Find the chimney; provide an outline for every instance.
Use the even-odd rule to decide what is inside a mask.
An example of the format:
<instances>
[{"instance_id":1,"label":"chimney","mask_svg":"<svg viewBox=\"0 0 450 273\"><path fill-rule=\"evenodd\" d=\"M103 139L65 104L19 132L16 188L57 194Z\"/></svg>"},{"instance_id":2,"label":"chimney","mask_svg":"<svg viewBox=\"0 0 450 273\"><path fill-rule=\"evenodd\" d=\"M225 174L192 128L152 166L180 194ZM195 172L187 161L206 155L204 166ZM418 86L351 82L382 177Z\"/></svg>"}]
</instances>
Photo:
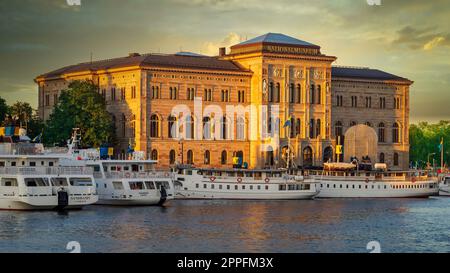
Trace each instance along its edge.
<instances>
[{"instance_id":1,"label":"chimney","mask_svg":"<svg viewBox=\"0 0 450 273\"><path fill-rule=\"evenodd\" d=\"M226 48L225 47L221 47L220 49L219 47L219 56L225 56L226 54Z\"/></svg>"}]
</instances>

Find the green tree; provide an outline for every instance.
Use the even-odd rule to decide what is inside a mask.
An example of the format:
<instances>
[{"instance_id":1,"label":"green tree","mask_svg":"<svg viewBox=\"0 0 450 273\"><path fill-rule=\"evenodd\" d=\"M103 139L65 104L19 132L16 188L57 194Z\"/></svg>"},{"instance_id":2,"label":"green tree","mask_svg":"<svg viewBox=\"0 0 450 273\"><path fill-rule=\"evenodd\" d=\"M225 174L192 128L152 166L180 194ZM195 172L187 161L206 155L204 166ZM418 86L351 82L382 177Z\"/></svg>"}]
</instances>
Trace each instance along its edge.
<instances>
[{"instance_id":1,"label":"green tree","mask_svg":"<svg viewBox=\"0 0 450 273\"><path fill-rule=\"evenodd\" d=\"M10 114L15 118L16 118L19 123L18 125L21 127L28 129L28 125L33 116L33 109L29 103L27 102L21 102L17 101L17 102L13 104L10 108Z\"/></svg>"},{"instance_id":2,"label":"green tree","mask_svg":"<svg viewBox=\"0 0 450 273\"><path fill-rule=\"evenodd\" d=\"M6 102L3 98L0 97L0 122L3 122L6 116L9 112L9 108Z\"/></svg>"},{"instance_id":3,"label":"green tree","mask_svg":"<svg viewBox=\"0 0 450 273\"><path fill-rule=\"evenodd\" d=\"M115 139L114 131L114 126L111 114L106 111L106 104L102 96L97 92L98 88L95 84L90 81L75 81L70 84L68 89L61 92L58 103L55 107L47 122L44 134L44 141L48 144L64 144L66 140L70 137L73 128L79 128L82 135L82 145L86 146L97 147L106 142L113 143Z\"/></svg>"}]
</instances>

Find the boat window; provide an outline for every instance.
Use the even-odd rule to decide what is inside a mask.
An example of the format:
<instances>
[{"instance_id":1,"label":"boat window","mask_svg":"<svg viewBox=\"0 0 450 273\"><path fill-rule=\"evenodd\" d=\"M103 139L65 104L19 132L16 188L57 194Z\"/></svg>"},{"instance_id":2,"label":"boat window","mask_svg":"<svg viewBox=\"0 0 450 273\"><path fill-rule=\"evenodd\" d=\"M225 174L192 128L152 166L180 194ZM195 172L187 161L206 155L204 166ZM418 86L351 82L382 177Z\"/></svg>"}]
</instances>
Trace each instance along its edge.
<instances>
[{"instance_id":1,"label":"boat window","mask_svg":"<svg viewBox=\"0 0 450 273\"><path fill-rule=\"evenodd\" d=\"M100 172L100 166L98 165L94 165L93 168L94 172Z\"/></svg>"},{"instance_id":2,"label":"boat window","mask_svg":"<svg viewBox=\"0 0 450 273\"><path fill-rule=\"evenodd\" d=\"M257 187L258 190L261 190L261 186L259 184Z\"/></svg>"},{"instance_id":3,"label":"boat window","mask_svg":"<svg viewBox=\"0 0 450 273\"><path fill-rule=\"evenodd\" d=\"M197 182L196 187L197 188L199 188L199 184Z\"/></svg>"},{"instance_id":4,"label":"boat window","mask_svg":"<svg viewBox=\"0 0 450 273\"><path fill-rule=\"evenodd\" d=\"M42 187L49 186L48 180L45 178L25 178L25 185L28 187Z\"/></svg>"},{"instance_id":5,"label":"boat window","mask_svg":"<svg viewBox=\"0 0 450 273\"><path fill-rule=\"evenodd\" d=\"M250 185L250 190L253 190L253 185Z\"/></svg>"},{"instance_id":6,"label":"boat window","mask_svg":"<svg viewBox=\"0 0 450 273\"><path fill-rule=\"evenodd\" d=\"M215 185L213 184L211 184L211 189L214 189L215 187Z\"/></svg>"},{"instance_id":7,"label":"boat window","mask_svg":"<svg viewBox=\"0 0 450 273\"><path fill-rule=\"evenodd\" d=\"M203 184L203 188L206 189L207 188L207 184Z\"/></svg>"},{"instance_id":8,"label":"boat window","mask_svg":"<svg viewBox=\"0 0 450 273\"><path fill-rule=\"evenodd\" d=\"M446 177L445 180L444 184L450 184L450 177Z\"/></svg>"},{"instance_id":9,"label":"boat window","mask_svg":"<svg viewBox=\"0 0 450 273\"><path fill-rule=\"evenodd\" d=\"M261 172L256 172L254 173L254 177L257 181L258 180L262 179L262 175Z\"/></svg>"},{"instance_id":10,"label":"boat window","mask_svg":"<svg viewBox=\"0 0 450 273\"><path fill-rule=\"evenodd\" d=\"M133 190L144 190L144 183L142 181L138 181L136 182L129 182L130 189Z\"/></svg>"},{"instance_id":11,"label":"boat window","mask_svg":"<svg viewBox=\"0 0 450 273\"><path fill-rule=\"evenodd\" d=\"M336 184L333 184L333 188L336 188Z\"/></svg>"},{"instance_id":12,"label":"boat window","mask_svg":"<svg viewBox=\"0 0 450 273\"><path fill-rule=\"evenodd\" d=\"M197 173L198 175L202 175L204 173L200 170L198 170Z\"/></svg>"},{"instance_id":13,"label":"boat window","mask_svg":"<svg viewBox=\"0 0 450 273\"><path fill-rule=\"evenodd\" d=\"M132 166L131 164L132 172L139 172L139 165L135 164L133 164Z\"/></svg>"},{"instance_id":14,"label":"boat window","mask_svg":"<svg viewBox=\"0 0 450 273\"><path fill-rule=\"evenodd\" d=\"M288 185L288 190L296 190L296 185Z\"/></svg>"},{"instance_id":15,"label":"boat window","mask_svg":"<svg viewBox=\"0 0 450 273\"><path fill-rule=\"evenodd\" d=\"M230 177L235 177L236 173L234 172L227 172L227 176Z\"/></svg>"},{"instance_id":16,"label":"boat window","mask_svg":"<svg viewBox=\"0 0 450 273\"><path fill-rule=\"evenodd\" d=\"M5 167L5 162L4 161L0 161L0 167Z\"/></svg>"},{"instance_id":17,"label":"boat window","mask_svg":"<svg viewBox=\"0 0 450 273\"><path fill-rule=\"evenodd\" d=\"M242 190L245 190L246 188L244 184L242 187Z\"/></svg>"},{"instance_id":18,"label":"boat window","mask_svg":"<svg viewBox=\"0 0 450 273\"><path fill-rule=\"evenodd\" d=\"M13 178L2 178L1 181L1 186L10 187L18 187L18 184L17 179Z\"/></svg>"},{"instance_id":19,"label":"boat window","mask_svg":"<svg viewBox=\"0 0 450 273\"><path fill-rule=\"evenodd\" d=\"M153 181L146 181L145 184L146 188L151 190L155 189L155 185L154 185Z\"/></svg>"},{"instance_id":20,"label":"boat window","mask_svg":"<svg viewBox=\"0 0 450 273\"><path fill-rule=\"evenodd\" d=\"M16 162L14 161L12 161L11 164L12 167L15 167L16 166Z\"/></svg>"},{"instance_id":21,"label":"boat window","mask_svg":"<svg viewBox=\"0 0 450 273\"><path fill-rule=\"evenodd\" d=\"M236 184L235 186L235 190L238 190L238 186Z\"/></svg>"},{"instance_id":22,"label":"boat window","mask_svg":"<svg viewBox=\"0 0 450 273\"><path fill-rule=\"evenodd\" d=\"M29 166L31 167L35 167L36 166L36 162L32 161L33 162L29 162Z\"/></svg>"},{"instance_id":23,"label":"boat window","mask_svg":"<svg viewBox=\"0 0 450 273\"><path fill-rule=\"evenodd\" d=\"M129 166L124 166L124 171L129 171Z\"/></svg>"},{"instance_id":24,"label":"boat window","mask_svg":"<svg viewBox=\"0 0 450 273\"><path fill-rule=\"evenodd\" d=\"M111 166L110 169L112 171L116 171L117 170L116 166Z\"/></svg>"},{"instance_id":25,"label":"boat window","mask_svg":"<svg viewBox=\"0 0 450 273\"><path fill-rule=\"evenodd\" d=\"M347 190L349 187L348 183L346 186Z\"/></svg>"},{"instance_id":26,"label":"boat window","mask_svg":"<svg viewBox=\"0 0 450 273\"><path fill-rule=\"evenodd\" d=\"M361 185L359 185L359 189L361 189Z\"/></svg>"},{"instance_id":27,"label":"boat window","mask_svg":"<svg viewBox=\"0 0 450 273\"><path fill-rule=\"evenodd\" d=\"M72 186L92 186L92 180L89 178L69 178L71 187Z\"/></svg>"},{"instance_id":28,"label":"boat window","mask_svg":"<svg viewBox=\"0 0 450 273\"><path fill-rule=\"evenodd\" d=\"M237 172L237 177L243 177L244 176L243 172Z\"/></svg>"},{"instance_id":29,"label":"boat window","mask_svg":"<svg viewBox=\"0 0 450 273\"><path fill-rule=\"evenodd\" d=\"M113 184L114 189L117 190L123 190L123 186L122 181L114 181Z\"/></svg>"},{"instance_id":30,"label":"boat window","mask_svg":"<svg viewBox=\"0 0 450 273\"><path fill-rule=\"evenodd\" d=\"M44 161L41 161L41 166L44 166L45 162L44 164Z\"/></svg>"},{"instance_id":31,"label":"boat window","mask_svg":"<svg viewBox=\"0 0 450 273\"><path fill-rule=\"evenodd\" d=\"M107 170L107 166L103 166L104 173L105 172L109 171Z\"/></svg>"},{"instance_id":32,"label":"boat window","mask_svg":"<svg viewBox=\"0 0 450 273\"><path fill-rule=\"evenodd\" d=\"M66 178L58 177L56 178L51 178L51 182L52 186L68 186L67 180Z\"/></svg>"},{"instance_id":33,"label":"boat window","mask_svg":"<svg viewBox=\"0 0 450 273\"><path fill-rule=\"evenodd\" d=\"M342 184L340 184L340 188L342 189Z\"/></svg>"},{"instance_id":34,"label":"boat window","mask_svg":"<svg viewBox=\"0 0 450 273\"><path fill-rule=\"evenodd\" d=\"M253 175L253 173L251 172L245 172L245 176L248 177L252 177Z\"/></svg>"},{"instance_id":35,"label":"boat window","mask_svg":"<svg viewBox=\"0 0 450 273\"><path fill-rule=\"evenodd\" d=\"M372 189L374 189L374 185L372 185Z\"/></svg>"},{"instance_id":36,"label":"boat window","mask_svg":"<svg viewBox=\"0 0 450 273\"><path fill-rule=\"evenodd\" d=\"M54 162L49 162L49 166L51 167L54 166Z\"/></svg>"},{"instance_id":37,"label":"boat window","mask_svg":"<svg viewBox=\"0 0 450 273\"><path fill-rule=\"evenodd\" d=\"M219 189L221 190L222 189L222 185L219 185Z\"/></svg>"},{"instance_id":38,"label":"boat window","mask_svg":"<svg viewBox=\"0 0 450 273\"><path fill-rule=\"evenodd\" d=\"M230 190L230 185L227 185L227 190Z\"/></svg>"},{"instance_id":39,"label":"boat window","mask_svg":"<svg viewBox=\"0 0 450 273\"><path fill-rule=\"evenodd\" d=\"M355 185L352 185L353 190L355 187Z\"/></svg>"},{"instance_id":40,"label":"boat window","mask_svg":"<svg viewBox=\"0 0 450 273\"><path fill-rule=\"evenodd\" d=\"M366 189L369 187L366 185L365 188Z\"/></svg>"},{"instance_id":41,"label":"boat window","mask_svg":"<svg viewBox=\"0 0 450 273\"><path fill-rule=\"evenodd\" d=\"M285 191L286 189L286 185L284 184L280 184L279 187L279 191Z\"/></svg>"},{"instance_id":42,"label":"boat window","mask_svg":"<svg viewBox=\"0 0 450 273\"><path fill-rule=\"evenodd\" d=\"M170 189L170 185L169 182L165 181L155 181L156 187L158 189L162 188L161 187L161 185L166 189Z\"/></svg>"},{"instance_id":43,"label":"boat window","mask_svg":"<svg viewBox=\"0 0 450 273\"><path fill-rule=\"evenodd\" d=\"M265 188L265 190L269 190L269 186L266 185Z\"/></svg>"}]
</instances>

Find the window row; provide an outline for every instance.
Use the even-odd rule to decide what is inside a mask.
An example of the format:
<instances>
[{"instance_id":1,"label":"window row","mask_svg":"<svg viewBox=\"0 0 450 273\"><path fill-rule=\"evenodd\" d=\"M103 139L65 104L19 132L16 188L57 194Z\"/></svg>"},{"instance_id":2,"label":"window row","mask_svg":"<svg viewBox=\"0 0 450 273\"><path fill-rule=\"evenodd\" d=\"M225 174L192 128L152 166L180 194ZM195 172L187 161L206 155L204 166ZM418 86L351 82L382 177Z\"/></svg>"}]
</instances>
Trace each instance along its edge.
<instances>
[{"instance_id":1,"label":"window row","mask_svg":"<svg viewBox=\"0 0 450 273\"><path fill-rule=\"evenodd\" d=\"M394 143L400 143L401 139L400 135L401 131L400 126L397 122L392 125L391 130L391 141ZM385 143L386 141L386 128L385 124L382 122L377 125L377 129L378 141L380 143ZM334 126L335 134L336 137L340 136L344 136L344 126L342 122L341 121L337 121ZM349 123L350 127L355 126L357 123L353 121ZM372 127L372 125L370 122L366 122L365 125Z\"/></svg>"},{"instance_id":2,"label":"window row","mask_svg":"<svg viewBox=\"0 0 450 273\"><path fill-rule=\"evenodd\" d=\"M364 99L364 107L367 108L373 108L372 100L372 96L366 96ZM344 105L344 99L343 95L336 95L336 101L335 105L338 107L343 107ZM381 109L386 109L386 98L381 96L378 100L378 108ZM354 108L357 108L361 106L358 103L358 96L351 96L351 102L350 106ZM394 97L393 105L394 109L400 109L401 105L400 102L400 98L396 97L395 99Z\"/></svg>"},{"instance_id":3,"label":"window row","mask_svg":"<svg viewBox=\"0 0 450 273\"><path fill-rule=\"evenodd\" d=\"M192 165L194 164L194 153L192 150L188 150L186 154L186 158L180 153L177 154L173 148L169 153L169 164L172 165L176 163L178 157L178 161L179 159L183 165L184 163ZM203 151L203 165L211 165L211 154L210 150ZM220 155L220 164L224 165L229 164L229 159L227 150L223 150ZM244 162L244 153L241 151L236 151L232 153L232 158L238 158L239 162ZM150 154L151 160L159 160L159 154L157 149L153 149Z\"/></svg>"},{"instance_id":4,"label":"window row","mask_svg":"<svg viewBox=\"0 0 450 273\"><path fill-rule=\"evenodd\" d=\"M202 101L214 101L214 91L210 88L205 88L202 94L198 94L195 88L187 88L186 93L186 100L194 100L196 96L202 96ZM220 93L220 102L231 102L231 91L227 89L222 89ZM179 89L176 87L169 87L169 99L174 100L179 100L180 98ZM159 86L152 86L150 95L151 99L162 99L160 88ZM241 90L237 90L237 101L241 103L246 102L245 95L245 91Z\"/></svg>"}]
</instances>

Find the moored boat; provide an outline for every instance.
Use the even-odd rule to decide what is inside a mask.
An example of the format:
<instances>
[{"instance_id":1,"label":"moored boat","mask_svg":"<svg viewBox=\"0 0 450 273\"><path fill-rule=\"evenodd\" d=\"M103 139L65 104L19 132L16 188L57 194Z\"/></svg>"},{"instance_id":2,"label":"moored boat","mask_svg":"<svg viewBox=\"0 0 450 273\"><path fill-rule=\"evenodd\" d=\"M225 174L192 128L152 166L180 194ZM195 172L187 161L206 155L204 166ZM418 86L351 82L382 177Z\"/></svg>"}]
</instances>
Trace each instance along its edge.
<instances>
[{"instance_id":1,"label":"moored boat","mask_svg":"<svg viewBox=\"0 0 450 273\"><path fill-rule=\"evenodd\" d=\"M348 163L341 164L337 163L326 165L322 171L308 171L308 174L312 177L319 183L320 189L319 198L395 198L418 197L427 197L437 195L439 191L438 179L430 175L424 171L388 171L384 169L377 169L369 171L365 171L357 170L356 166Z\"/></svg>"},{"instance_id":2,"label":"moored boat","mask_svg":"<svg viewBox=\"0 0 450 273\"><path fill-rule=\"evenodd\" d=\"M258 200L311 199L318 195L319 190L316 183L311 179L306 179L301 176L289 175L286 170L277 170L265 169L257 170L235 169L208 169L185 167L179 166L175 178L175 197L179 199L241 199Z\"/></svg>"}]
</instances>

